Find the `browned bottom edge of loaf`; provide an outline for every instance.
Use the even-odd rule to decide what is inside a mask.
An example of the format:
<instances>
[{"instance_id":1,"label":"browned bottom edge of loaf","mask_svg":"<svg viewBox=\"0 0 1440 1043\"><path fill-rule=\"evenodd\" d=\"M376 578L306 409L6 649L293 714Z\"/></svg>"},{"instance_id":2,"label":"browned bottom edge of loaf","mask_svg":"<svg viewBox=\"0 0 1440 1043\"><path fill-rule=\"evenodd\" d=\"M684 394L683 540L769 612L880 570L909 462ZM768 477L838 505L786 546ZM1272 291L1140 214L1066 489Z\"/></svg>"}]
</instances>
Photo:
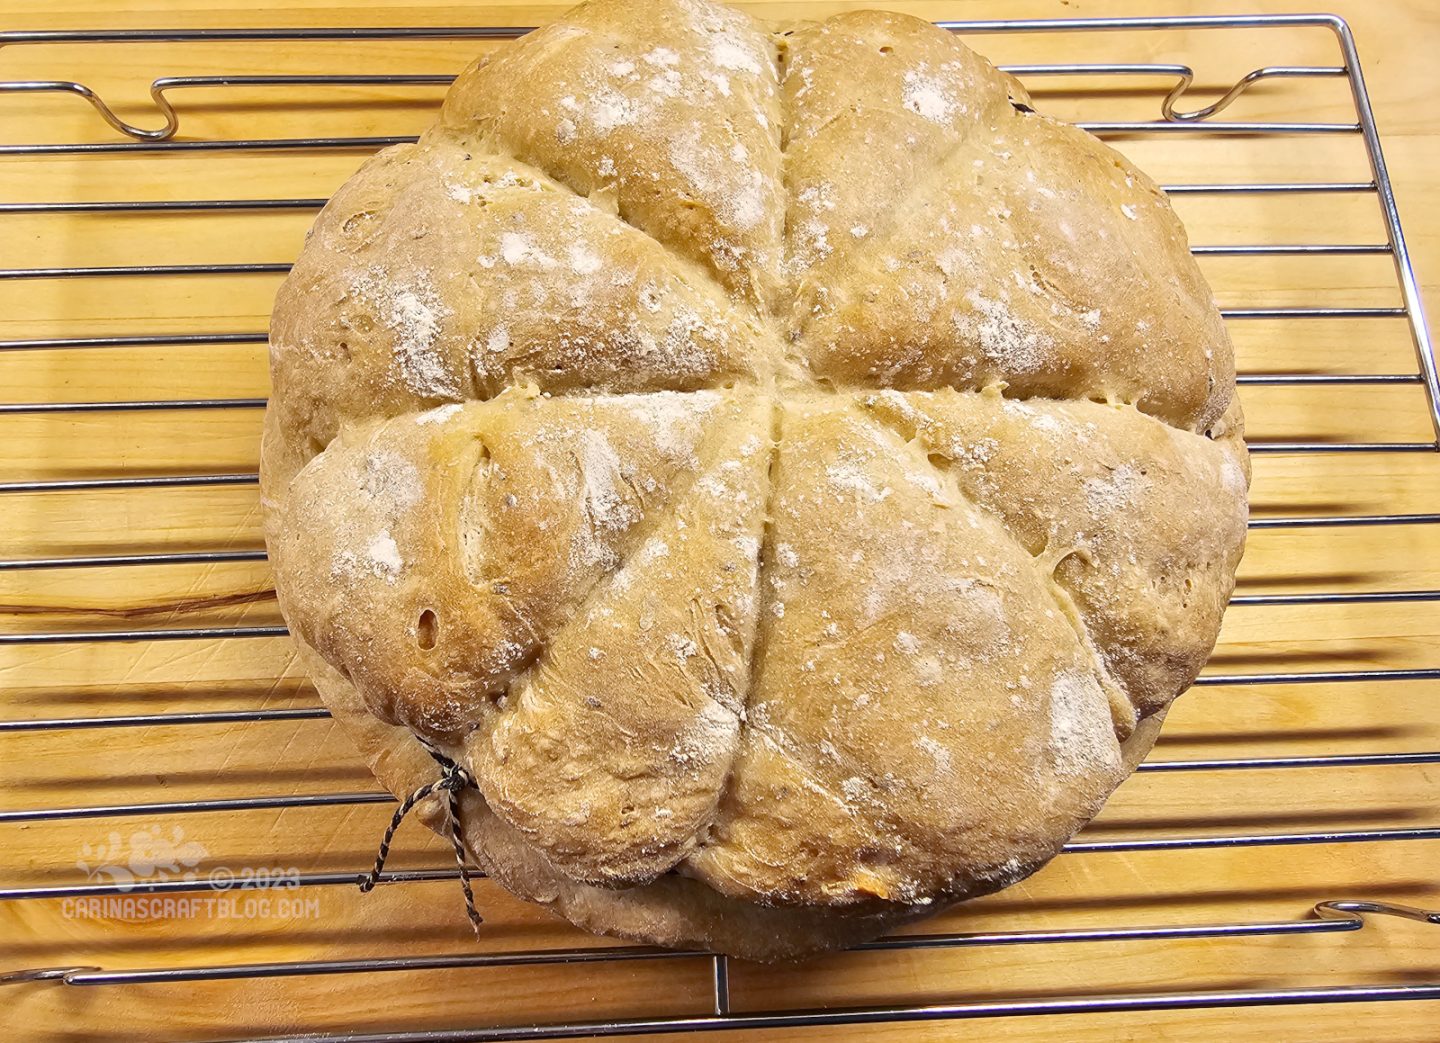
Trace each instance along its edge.
<instances>
[{"instance_id":1,"label":"browned bottom edge of loaf","mask_svg":"<svg viewBox=\"0 0 1440 1043\"><path fill-rule=\"evenodd\" d=\"M798 961L872 940L897 927L936 914L958 902L992 893L1034 873L1049 861L1048 857L1023 866L1013 878L971 882L920 906L891 903L842 907L808 906L786 907L765 906L721 895L699 881L672 872L643 887L608 889L576 882L555 871L514 829L494 815L477 792L468 789L461 798L465 845L476 864L512 894L543 906L570 922L589 931L661 947L711 952L762 962ZM398 800L437 778L436 764L408 729L381 721L372 714L355 687L308 646L297 640L299 658L328 708L356 744L375 775ZM1131 773L1153 748L1165 716L1164 711L1142 721L1122 746L1126 774ZM446 815L439 796L419 803L415 812L433 830L444 832Z\"/></svg>"}]
</instances>

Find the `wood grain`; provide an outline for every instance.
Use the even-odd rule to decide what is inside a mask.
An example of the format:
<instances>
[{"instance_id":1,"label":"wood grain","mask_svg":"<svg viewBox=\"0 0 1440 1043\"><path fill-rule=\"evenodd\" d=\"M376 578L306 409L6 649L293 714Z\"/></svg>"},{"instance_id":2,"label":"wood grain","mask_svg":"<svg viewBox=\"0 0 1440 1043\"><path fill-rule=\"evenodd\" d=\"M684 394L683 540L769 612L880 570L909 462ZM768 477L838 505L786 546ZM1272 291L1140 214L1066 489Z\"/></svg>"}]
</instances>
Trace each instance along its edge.
<instances>
[{"instance_id":1,"label":"wood grain","mask_svg":"<svg viewBox=\"0 0 1440 1043\"><path fill-rule=\"evenodd\" d=\"M0 1017L13 1039L206 1039L305 1031L369 1031L706 1013L712 997L709 961L678 957L647 961L83 988L40 983L0 987ZM1440 928L1388 920L1354 933L842 954L798 968L733 967L735 1010L1362 983L1440 982ZM1356 896L1440 907L1436 841L1065 855L1021 885L913 928L928 932L1301 920L1317 900ZM0 968L87 965L123 969L475 951L453 883L385 887L364 898L349 887L316 887L233 920L178 906L155 920L93 918L59 900L0 902ZM19 809L373 791L377 787L336 726L324 719L0 733L0 807ZM317 705L283 638L104 644L0 645L0 719L8 721ZM1397 828L1440 825L1440 768L1425 766L1141 773L1126 783L1081 840ZM1152 761L1440 751L1436 681L1198 687L1177 704ZM352 870L368 865L389 807L361 805L0 824L0 888L78 882L87 846L133 848L133 833L179 829L206 852L194 868ZM263 562L0 572L0 632L276 623ZM240 408L189 412L0 415L0 482L255 470L259 410ZM4 78L83 78L134 122L156 124L146 87L155 75L347 71L453 73L483 45L453 41L11 47L0 53ZM254 486L0 495L0 558L261 547ZM361 151L0 156L0 202L325 197L357 166ZM0 339L263 332L279 274L0 280ZM1437 1003L1408 1003L998 1020L740 1034L763 1040L1435 1039ZM0 215L0 268L286 262L297 252L312 209L241 213ZM1440 308L1440 119L1430 99L1440 24L1425 0L1342 1L1359 42L1418 271L1431 309ZM1211 673L1440 667L1440 603L1233 607ZM9 403L263 397L268 387L264 344L166 345L0 352L0 398ZM398 2L131 0L121 12L101 0L0 1L4 28L533 24L555 18L565 3L440 5ZM1440 589L1440 526L1256 530L1240 574L1240 594ZM432 118L438 87L235 89L177 92L184 139L414 133ZM1337 64L1335 42L1324 30L1130 33L970 40L996 61L1189 61L1205 98L1265 64ZM1255 517L1440 512L1440 454L1256 455ZM1369 180L1363 144L1355 133L1257 138L1172 134L1112 139L1162 183ZM1290 441L1432 441L1423 390L1416 386L1243 388L1253 438ZM1175 198L1197 245L1385 242L1373 193ZM1242 372L1415 373L1415 353L1403 318L1232 320ZM1389 257L1205 257L1201 261L1225 307L1400 304ZM1153 119L1163 80L1125 82L1035 80L1040 107L1071 119ZM1201 3L956 0L892 5L935 19L1208 13ZM0 142L116 141L79 98L0 97ZM606 946L483 882L484 952ZM1266 82L1234 106L1233 119L1353 121L1344 81ZM396 866L444 866L444 845L417 826L405 828L393 854ZM811 17L865 3L792 2L744 5L772 17ZM1260 0L1251 11L1301 10L1309 4Z\"/></svg>"}]
</instances>

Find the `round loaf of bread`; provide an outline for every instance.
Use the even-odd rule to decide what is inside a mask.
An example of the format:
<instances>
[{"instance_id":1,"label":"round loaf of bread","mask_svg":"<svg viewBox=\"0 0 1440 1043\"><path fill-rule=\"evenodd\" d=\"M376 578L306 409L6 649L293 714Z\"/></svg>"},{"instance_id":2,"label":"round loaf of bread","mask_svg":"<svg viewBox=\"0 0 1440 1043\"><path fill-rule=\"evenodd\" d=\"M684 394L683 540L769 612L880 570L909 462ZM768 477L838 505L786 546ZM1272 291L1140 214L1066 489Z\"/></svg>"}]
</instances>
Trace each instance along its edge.
<instances>
[{"instance_id":1,"label":"round loaf of bread","mask_svg":"<svg viewBox=\"0 0 1440 1043\"><path fill-rule=\"evenodd\" d=\"M911 18L864 11L782 29L704 0L596 0L472 65L453 85L434 128L369 160L323 209L275 305L262 473L267 539L282 610L319 692L389 789L403 795L439 773L421 740L465 765L478 785L463 794L463 828L474 861L508 888L593 931L762 959L793 958L863 940L952 902L1008 886L1051 859L1149 750L1165 707L1192 682L1213 647L1244 542L1248 472L1227 332L1166 198L1148 178L1090 135L1034 112L1020 87L941 29Z\"/></svg>"}]
</instances>

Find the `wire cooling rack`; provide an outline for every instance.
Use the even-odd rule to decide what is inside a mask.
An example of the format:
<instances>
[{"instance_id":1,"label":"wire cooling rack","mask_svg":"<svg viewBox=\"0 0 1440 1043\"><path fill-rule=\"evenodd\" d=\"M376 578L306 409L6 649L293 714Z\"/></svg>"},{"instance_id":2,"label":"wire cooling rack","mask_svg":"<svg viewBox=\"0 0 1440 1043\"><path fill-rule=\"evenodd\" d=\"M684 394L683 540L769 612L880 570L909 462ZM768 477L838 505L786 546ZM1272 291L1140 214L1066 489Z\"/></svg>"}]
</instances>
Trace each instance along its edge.
<instances>
[{"instance_id":1,"label":"wire cooling rack","mask_svg":"<svg viewBox=\"0 0 1440 1043\"><path fill-rule=\"evenodd\" d=\"M1330 15L940 23L965 35L1055 40L1056 35L1241 29L1275 41L1305 29L1328 31L1336 48L1334 64L1266 65L1246 74L1207 104L1186 101L1196 74L1187 64L1155 62L1013 63L1006 67L1034 88L1059 76L1131 83L1153 108L1148 119L1079 123L1100 136L1140 141L1179 136L1222 150L1235 141L1360 138L1369 177L1165 185L1172 197L1218 200L1362 200L1377 207L1385 241L1197 244L1196 255L1246 259L1375 257L1391 263L1398 304L1292 303L1223 308L1233 331L1248 321L1385 320L1404 325L1414 348L1413 368L1372 373L1358 342L1325 365L1293 371L1241 371L1241 385L1311 394L1339 388L1385 388L1407 396L1400 406L1424 417L1424 433L1394 438L1272 437L1252 401L1253 453L1303 458L1343 454L1369 458L1440 452L1440 395L1435 358L1352 34L1343 21ZM721 956L579 942L557 947L325 958L112 966L102 955L53 967L9 956L0 971L7 1004L21 990L79 990L230 981L564 965L704 962L709 1011L557 1019L407 1031L400 1020L344 1039L501 1040L739 1028L771 1029L1001 1017L1440 999L1440 974L1375 982L1156 990L1142 966L1125 976L1140 988L972 999L961 982L927 1001L759 1006L732 992L733 965ZM449 83L450 74L305 74L165 76L152 81L153 119L122 118L100 92L71 79L0 82L0 93L78 95L124 140L0 143L0 163L22 158L131 154L196 156L213 165L238 152L302 158L332 152L359 154L412 138L400 135L184 138L186 114L177 91L274 88L279 99L306 98L322 88L425 87ZM107 350L264 344L264 330L185 329L186 278L271 276L289 269L286 261L191 263L10 267L0 270L0 287L26 279L88 288L116 279L157 280L167 328L153 332L82 331L0 340L0 367L30 352L78 353L104 364ZM860 948L880 955L965 949L1325 935L1358 931L1370 913L1440 924L1440 915L1397 901L1312 894L1309 916L1244 922L940 932L886 938ZM181 598L162 627L86 623L95 614L7 612L15 624L0 636L7 690L22 691L45 646L156 646L175 641L202 651L217 643L285 639L285 628L270 622L191 622ZM148 43L222 43L263 51L265 45L511 39L525 29L468 28L0 32L7 56L24 44L89 47L99 67ZM393 803L390 795L370 789L0 809L0 830L44 829L76 821L179 820L202 836L207 815ZM0 738L11 742L56 733L91 733L95 750L159 728L202 726L259 728L329 717L318 704L38 717L18 698L0 722ZM78 514L106 509L96 494L187 496L209 487L254 486L254 471L223 467L152 471L123 465L88 474L0 475L0 502L18 518L27 497L72 497ZM47 574L263 564L259 546L158 549L134 506L113 520L102 553L22 553L0 559L0 574ZM1301 830L1079 838L1065 849L1073 855L1428 842L1440 850L1440 823ZM202 166L186 168L189 179L164 198L0 201L0 221L45 215L57 220L95 214L147 219L189 214L311 212L325 203L321 197L205 198ZM45 902L189 895L217 890L214 873L80 881L67 848L15 866L23 881L0 881L0 909L10 911ZM0 420L37 416L100 423L119 433L136 413L171 419L183 439L187 415L259 411L264 397L159 398L136 386L123 398L78 401L32 400L0 403ZM1440 764L1440 750L1356 752L1150 760L1139 774L1364 770ZM1253 686L1375 686L1440 680L1440 655L1429 649L1430 661L1390 668L1207 670L1197 685L1248 690ZM1334 123L1216 118L1262 80L1304 87L1314 80L1344 84L1353 116ZM1251 530L1333 533L1440 525L1440 514L1412 508L1368 513L1325 508L1346 500L1317 485L1308 498L1313 512L1256 513ZM1440 589L1399 589L1240 593L1231 601L1237 610L1435 603ZM353 886L366 867L287 873L287 892ZM385 874L391 888L455 879L454 869L420 867ZM16 538L21 548L58 546L57 540L27 539L23 518ZM26 780L5 778L6 787L23 806Z\"/></svg>"}]
</instances>

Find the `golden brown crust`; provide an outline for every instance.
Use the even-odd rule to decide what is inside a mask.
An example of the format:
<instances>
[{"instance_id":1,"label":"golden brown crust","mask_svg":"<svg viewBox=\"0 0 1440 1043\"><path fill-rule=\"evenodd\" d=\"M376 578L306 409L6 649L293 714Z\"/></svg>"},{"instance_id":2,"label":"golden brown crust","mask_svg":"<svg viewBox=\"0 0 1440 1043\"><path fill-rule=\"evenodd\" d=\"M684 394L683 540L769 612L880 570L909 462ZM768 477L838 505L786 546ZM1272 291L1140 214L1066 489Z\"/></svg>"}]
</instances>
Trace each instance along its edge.
<instances>
[{"instance_id":1,"label":"golden brown crust","mask_svg":"<svg viewBox=\"0 0 1440 1043\"><path fill-rule=\"evenodd\" d=\"M510 827L496 817L471 790L461 797L466 845L484 871L514 894L546 907L583 929L672 948L706 950L761 961L795 960L860 943L909 922L938 912L954 901L998 890L1032 873L1040 865L1017 865L1009 874L973 882L971 891L941 896L928 905L908 907L887 902L840 909L822 906L772 907L727 897L691 878L671 873L645 885L618 890L580 883L558 872ZM406 729L383 723L372 714L352 686L309 647L297 642L298 655L328 706L355 743L379 780L397 796L405 796L438 777L435 763ZM1164 711L1142 722L1123 747L1125 773L1133 771L1149 752L1163 724ZM434 796L416 808L430 828L443 829L443 809Z\"/></svg>"},{"instance_id":2,"label":"golden brown crust","mask_svg":"<svg viewBox=\"0 0 1440 1043\"><path fill-rule=\"evenodd\" d=\"M1190 684L1213 645L1243 543L1248 477L1229 340L1168 203L1148 180L1090 136L1023 110L1024 91L941 30L906 17L863 11L778 33L706 0L594 1L462 74L431 132L374 158L327 204L276 303L262 473L267 533L282 608L322 695L389 789L404 794L436 773L416 735L467 763L480 788L465 795L467 841L478 862L509 888L599 932L770 960L852 943L1033 872L1088 820L1153 742L1164 708Z\"/></svg>"}]
</instances>

